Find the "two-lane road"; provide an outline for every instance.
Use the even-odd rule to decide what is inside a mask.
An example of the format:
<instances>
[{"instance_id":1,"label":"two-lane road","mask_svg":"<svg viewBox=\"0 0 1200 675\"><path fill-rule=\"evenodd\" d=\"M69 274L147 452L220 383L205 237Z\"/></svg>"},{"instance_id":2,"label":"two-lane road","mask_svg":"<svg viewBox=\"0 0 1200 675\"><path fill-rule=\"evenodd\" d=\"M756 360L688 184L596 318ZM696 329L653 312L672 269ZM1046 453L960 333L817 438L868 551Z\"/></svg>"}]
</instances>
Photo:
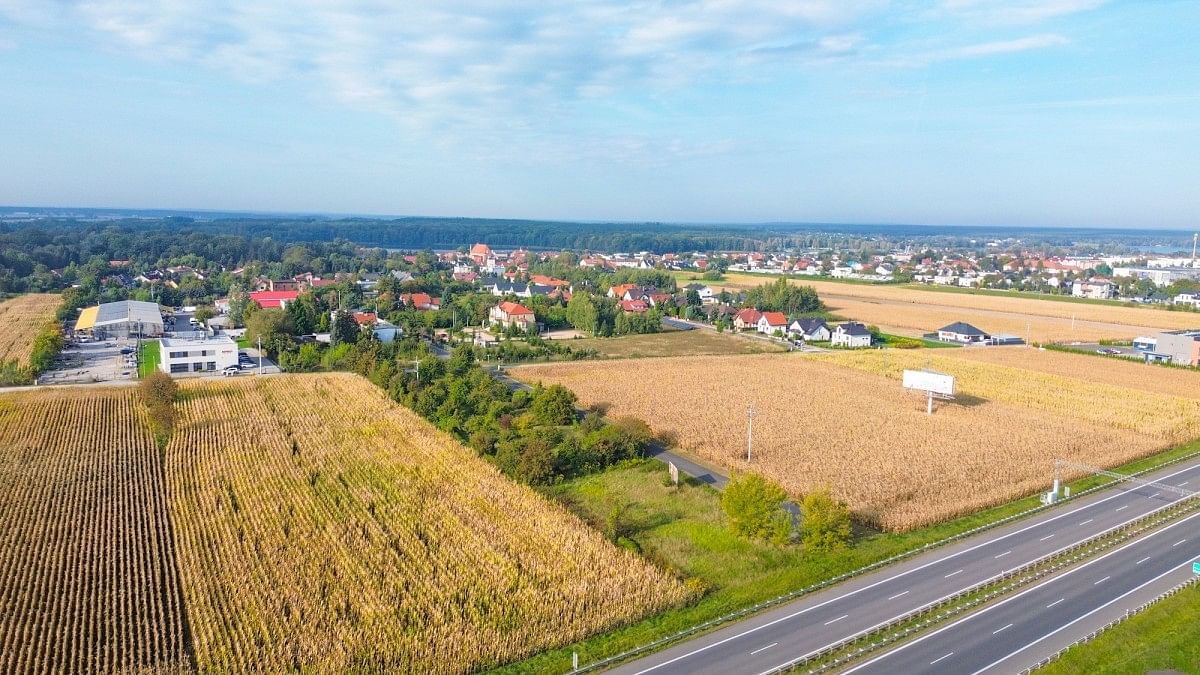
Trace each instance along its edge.
<instances>
[{"instance_id":1,"label":"two-lane road","mask_svg":"<svg viewBox=\"0 0 1200 675\"><path fill-rule=\"evenodd\" d=\"M972 537L815 593L616 668L616 673L762 673L791 664L828 646L929 605L966 588L1073 545L1092 536L1156 510L1182 498L1178 493L1149 487L1117 486L1025 519ZM1200 486L1200 464L1190 463L1164 469L1143 478L1175 486Z\"/></svg>"},{"instance_id":2,"label":"two-lane road","mask_svg":"<svg viewBox=\"0 0 1200 675\"><path fill-rule=\"evenodd\" d=\"M1050 640L1067 631L1072 640L1088 633L1125 611L1139 605L1190 576L1192 562L1200 557L1200 513L1183 519L998 602L964 618L851 669L847 673L875 674L910 673L956 673L1015 672L1039 662L1046 651L1054 652L1060 647Z\"/></svg>"}]
</instances>

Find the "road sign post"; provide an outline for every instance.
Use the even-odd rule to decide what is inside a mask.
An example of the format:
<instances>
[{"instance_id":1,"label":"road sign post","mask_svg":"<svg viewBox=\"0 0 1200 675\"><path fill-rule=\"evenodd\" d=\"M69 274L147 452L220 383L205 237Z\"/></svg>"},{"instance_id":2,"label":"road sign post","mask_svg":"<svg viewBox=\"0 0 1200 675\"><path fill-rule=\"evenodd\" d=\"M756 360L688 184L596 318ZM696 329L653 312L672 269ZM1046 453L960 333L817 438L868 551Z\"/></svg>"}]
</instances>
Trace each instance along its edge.
<instances>
[{"instance_id":1,"label":"road sign post","mask_svg":"<svg viewBox=\"0 0 1200 675\"><path fill-rule=\"evenodd\" d=\"M679 470L677 466L672 462L668 462L669 473L672 481L675 486L678 486L679 482Z\"/></svg>"},{"instance_id":2,"label":"road sign post","mask_svg":"<svg viewBox=\"0 0 1200 675\"><path fill-rule=\"evenodd\" d=\"M1200 575L1200 561L1195 561L1192 566L1192 570L1195 575Z\"/></svg>"}]
</instances>

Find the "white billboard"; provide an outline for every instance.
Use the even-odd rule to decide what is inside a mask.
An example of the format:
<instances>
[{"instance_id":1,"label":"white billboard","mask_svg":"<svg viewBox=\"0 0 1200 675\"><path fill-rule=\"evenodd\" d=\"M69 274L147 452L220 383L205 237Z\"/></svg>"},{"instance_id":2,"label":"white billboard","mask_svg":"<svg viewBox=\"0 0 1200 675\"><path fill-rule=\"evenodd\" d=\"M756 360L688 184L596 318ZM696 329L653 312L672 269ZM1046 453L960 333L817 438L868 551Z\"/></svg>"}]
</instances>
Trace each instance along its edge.
<instances>
[{"instance_id":1,"label":"white billboard","mask_svg":"<svg viewBox=\"0 0 1200 675\"><path fill-rule=\"evenodd\" d=\"M927 370L904 370L902 380L904 388L931 392L942 395L949 396L954 396L954 376Z\"/></svg>"}]
</instances>

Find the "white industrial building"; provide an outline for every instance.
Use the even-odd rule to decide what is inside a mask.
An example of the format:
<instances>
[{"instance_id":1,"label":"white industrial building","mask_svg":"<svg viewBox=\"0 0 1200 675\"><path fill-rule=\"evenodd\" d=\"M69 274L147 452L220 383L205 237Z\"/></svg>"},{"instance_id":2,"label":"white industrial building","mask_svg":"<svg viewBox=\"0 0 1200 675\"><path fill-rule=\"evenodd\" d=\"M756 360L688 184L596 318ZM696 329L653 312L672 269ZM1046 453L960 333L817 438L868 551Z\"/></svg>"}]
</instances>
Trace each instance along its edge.
<instances>
[{"instance_id":1,"label":"white industrial building","mask_svg":"<svg viewBox=\"0 0 1200 675\"><path fill-rule=\"evenodd\" d=\"M164 330L162 315L158 303L127 300L117 302L105 303L82 310L74 328L75 332L90 334L97 338L102 339L111 337L124 338L135 336L155 337L163 334Z\"/></svg>"},{"instance_id":2,"label":"white industrial building","mask_svg":"<svg viewBox=\"0 0 1200 675\"><path fill-rule=\"evenodd\" d=\"M210 338L164 338L160 340L160 368L163 372L174 375L189 373L208 373L219 372L228 367L238 365L238 346L230 337L221 336Z\"/></svg>"}]
</instances>

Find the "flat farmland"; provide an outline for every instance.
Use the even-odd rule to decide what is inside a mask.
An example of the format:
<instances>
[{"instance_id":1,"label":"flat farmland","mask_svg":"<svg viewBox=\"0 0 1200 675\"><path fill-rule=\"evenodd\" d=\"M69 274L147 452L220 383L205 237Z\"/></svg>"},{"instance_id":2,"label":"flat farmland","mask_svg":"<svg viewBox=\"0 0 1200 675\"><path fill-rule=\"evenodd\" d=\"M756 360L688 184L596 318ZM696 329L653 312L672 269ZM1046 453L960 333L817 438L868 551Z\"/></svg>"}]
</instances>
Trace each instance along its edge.
<instances>
[{"instance_id":1,"label":"flat farmland","mask_svg":"<svg viewBox=\"0 0 1200 675\"><path fill-rule=\"evenodd\" d=\"M133 387L73 388L0 394L0 647L0 672L77 673L174 672L476 672L642 618L688 600L692 594L670 574L613 544L571 514L526 487L511 482L470 450L389 399L370 382L352 374L194 380L182 384L175 433L164 448L157 446L140 393Z\"/></svg>"},{"instance_id":2,"label":"flat farmland","mask_svg":"<svg viewBox=\"0 0 1200 675\"><path fill-rule=\"evenodd\" d=\"M322 672L470 672L523 657L650 614L687 599L683 584L627 551L618 548L563 509L499 474L491 465L405 408L394 405L378 388L356 375L333 374L187 382L179 427L166 450L169 498L177 532L181 574L200 668L224 672L311 670Z\"/></svg>"},{"instance_id":3,"label":"flat farmland","mask_svg":"<svg viewBox=\"0 0 1200 675\"><path fill-rule=\"evenodd\" d=\"M27 294L18 296L0 303L0 363L12 361L21 367L29 366L34 341L41 329L54 318L62 297L56 294Z\"/></svg>"},{"instance_id":4,"label":"flat farmland","mask_svg":"<svg viewBox=\"0 0 1200 675\"><path fill-rule=\"evenodd\" d=\"M825 483L850 504L858 519L886 530L906 530L963 515L1046 488L1057 457L1100 466L1114 466L1200 435L1200 400L1156 392L1121 389L1111 384L1021 368L939 356L923 351L889 350L793 355L659 359L653 361L557 364L513 368L510 374L525 381L563 384L575 391L584 405L607 403L614 414L640 416L659 432L671 432L681 448L731 471L755 470L777 479L795 496ZM923 397L903 390L898 380L903 368L928 366L959 376L960 401L940 405L933 416L925 415ZM755 407L753 457L746 462L746 409Z\"/></svg>"},{"instance_id":5,"label":"flat farmland","mask_svg":"<svg viewBox=\"0 0 1200 675\"><path fill-rule=\"evenodd\" d=\"M1173 312L1155 308L1058 301L1027 296L958 293L929 290L912 286L856 284L794 278L791 283L812 286L833 313L902 334L915 335L932 332L953 321L966 321L990 333L1006 333L1024 337L1028 334L1033 341L1093 341L1104 338L1127 339L1158 331L1200 327L1200 314ZM775 277L729 274L726 280L712 285L719 288L742 289L774 281Z\"/></svg>"},{"instance_id":6,"label":"flat farmland","mask_svg":"<svg viewBox=\"0 0 1200 675\"><path fill-rule=\"evenodd\" d=\"M691 330L675 330L658 333L605 338L574 339L563 343L577 349L592 349L602 356L608 358L628 358L768 353L785 351L782 345L761 340L744 338L707 329L699 328Z\"/></svg>"}]
</instances>

